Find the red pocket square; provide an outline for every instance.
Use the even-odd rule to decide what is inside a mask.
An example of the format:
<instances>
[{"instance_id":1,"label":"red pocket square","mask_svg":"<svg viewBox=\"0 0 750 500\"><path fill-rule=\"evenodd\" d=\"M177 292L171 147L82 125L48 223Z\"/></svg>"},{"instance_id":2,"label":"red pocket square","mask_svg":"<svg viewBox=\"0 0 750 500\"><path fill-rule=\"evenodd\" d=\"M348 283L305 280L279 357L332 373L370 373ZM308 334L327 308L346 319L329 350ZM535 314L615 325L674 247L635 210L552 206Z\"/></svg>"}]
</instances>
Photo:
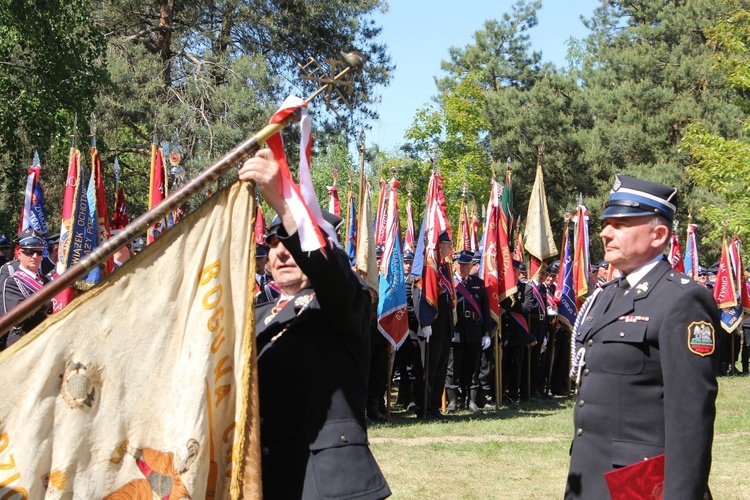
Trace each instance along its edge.
<instances>
[{"instance_id":1,"label":"red pocket square","mask_svg":"<svg viewBox=\"0 0 750 500\"><path fill-rule=\"evenodd\" d=\"M662 499L664 483L664 454L659 455L609 472L604 474L612 500L617 500Z\"/></svg>"}]
</instances>

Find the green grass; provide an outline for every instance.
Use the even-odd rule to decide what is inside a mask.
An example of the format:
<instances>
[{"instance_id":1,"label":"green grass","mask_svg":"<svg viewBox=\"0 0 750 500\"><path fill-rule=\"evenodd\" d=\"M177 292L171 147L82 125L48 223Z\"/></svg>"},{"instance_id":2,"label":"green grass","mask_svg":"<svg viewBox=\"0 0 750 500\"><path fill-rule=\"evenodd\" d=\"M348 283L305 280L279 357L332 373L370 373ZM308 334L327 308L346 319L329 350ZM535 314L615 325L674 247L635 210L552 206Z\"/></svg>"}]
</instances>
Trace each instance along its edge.
<instances>
[{"instance_id":1,"label":"green grass","mask_svg":"<svg viewBox=\"0 0 750 500\"><path fill-rule=\"evenodd\" d=\"M573 400L564 398L555 398L536 402L524 403L517 409L486 410L478 414L463 411L451 416L447 422L421 421L397 408L392 409L391 424L375 425L368 430L372 449L396 499L468 499L489 498L560 499L564 493L572 431ZM750 499L750 412L750 377L721 378L717 409L710 486L715 499Z\"/></svg>"}]
</instances>

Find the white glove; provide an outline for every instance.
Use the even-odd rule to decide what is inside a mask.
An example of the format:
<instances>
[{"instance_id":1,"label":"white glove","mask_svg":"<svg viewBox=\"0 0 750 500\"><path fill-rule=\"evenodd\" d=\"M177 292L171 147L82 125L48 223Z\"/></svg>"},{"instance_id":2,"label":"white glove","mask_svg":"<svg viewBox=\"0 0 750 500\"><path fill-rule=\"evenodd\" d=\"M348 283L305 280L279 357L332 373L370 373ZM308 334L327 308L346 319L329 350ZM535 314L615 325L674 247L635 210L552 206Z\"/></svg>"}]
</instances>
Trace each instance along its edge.
<instances>
[{"instance_id":1,"label":"white glove","mask_svg":"<svg viewBox=\"0 0 750 500\"><path fill-rule=\"evenodd\" d=\"M491 338L488 336L483 336L482 339L482 349L484 350L490 347L491 345Z\"/></svg>"},{"instance_id":2,"label":"white glove","mask_svg":"<svg viewBox=\"0 0 750 500\"><path fill-rule=\"evenodd\" d=\"M428 341L432 333L432 330L430 325L426 325L428 326L424 326L421 328L422 334L423 337L424 335L425 340Z\"/></svg>"}]
</instances>

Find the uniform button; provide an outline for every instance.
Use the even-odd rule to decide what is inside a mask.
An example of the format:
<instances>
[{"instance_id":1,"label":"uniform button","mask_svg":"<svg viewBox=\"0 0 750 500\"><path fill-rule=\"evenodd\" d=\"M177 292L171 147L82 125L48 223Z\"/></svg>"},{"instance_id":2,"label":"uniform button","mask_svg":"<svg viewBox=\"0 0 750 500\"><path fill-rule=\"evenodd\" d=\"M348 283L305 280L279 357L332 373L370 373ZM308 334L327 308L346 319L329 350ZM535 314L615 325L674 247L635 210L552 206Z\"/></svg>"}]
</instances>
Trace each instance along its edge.
<instances>
[{"instance_id":1,"label":"uniform button","mask_svg":"<svg viewBox=\"0 0 750 500\"><path fill-rule=\"evenodd\" d=\"M592 346L593 344L593 339L589 339L587 343L588 346Z\"/></svg>"},{"instance_id":2,"label":"uniform button","mask_svg":"<svg viewBox=\"0 0 750 500\"><path fill-rule=\"evenodd\" d=\"M268 448L266 447L262 447L261 452L263 456L268 456L270 452Z\"/></svg>"},{"instance_id":3,"label":"uniform button","mask_svg":"<svg viewBox=\"0 0 750 500\"><path fill-rule=\"evenodd\" d=\"M261 426L262 425L263 425L264 422L263 417L260 417L259 421Z\"/></svg>"},{"instance_id":4,"label":"uniform button","mask_svg":"<svg viewBox=\"0 0 750 500\"><path fill-rule=\"evenodd\" d=\"M583 372L586 377L589 373L589 369L587 368L585 368Z\"/></svg>"},{"instance_id":5,"label":"uniform button","mask_svg":"<svg viewBox=\"0 0 750 500\"><path fill-rule=\"evenodd\" d=\"M620 332L619 335L622 339L625 335L625 334L624 332Z\"/></svg>"},{"instance_id":6,"label":"uniform button","mask_svg":"<svg viewBox=\"0 0 750 500\"><path fill-rule=\"evenodd\" d=\"M580 437L583 433L583 429L579 428L578 430L577 428L576 435Z\"/></svg>"},{"instance_id":7,"label":"uniform button","mask_svg":"<svg viewBox=\"0 0 750 500\"><path fill-rule=\"evenodd\" d=\"M578 406L581 407L585 406L584 405L584 400L579 400L578 402Z\"/></svg>"},{"instance_id":8,"label":"uniform button","mask_svg":"<svg viewBox=\"0 0 750 500\"><path fill-rule=\"evenodd\" d=\"M344 435L343 434L340 438L341 443L347 443L349 442L348 438Z\"/></svg>"}]
</instances>

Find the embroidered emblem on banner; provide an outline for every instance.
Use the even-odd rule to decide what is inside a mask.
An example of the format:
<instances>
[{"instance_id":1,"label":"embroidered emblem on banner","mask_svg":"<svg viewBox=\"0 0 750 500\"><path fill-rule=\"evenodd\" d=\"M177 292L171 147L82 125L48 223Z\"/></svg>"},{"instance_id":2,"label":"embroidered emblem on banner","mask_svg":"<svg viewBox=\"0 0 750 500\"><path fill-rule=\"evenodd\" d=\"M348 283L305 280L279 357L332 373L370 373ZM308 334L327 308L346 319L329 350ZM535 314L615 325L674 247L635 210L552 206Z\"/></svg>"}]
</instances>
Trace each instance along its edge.
<instances>
[{"instance_id":1,"label":"embroidered emblem on banner","mask_svg":"<svg viewBox=\"0 0 750 500\"><path fill-rule=\"evenodd\" d=\"M692 322L687 328L688 340L688 348L693 353L704 357L712 354L715 349L715 332L712 324L704 321Z\"/></svg>"},{"instance_id":2,"label":"embroidered emblem on banner","mask_svg":"<svg viewBox=\"0 0 750 500\"><path fill-rule=\"evenodd\" d=\"M629 323L634 323L639 321L648 322L651 318L647 316L629 315L623 315L625 316L620 316L617 320L622 321Z\"/></svg>"}]
</instances>

